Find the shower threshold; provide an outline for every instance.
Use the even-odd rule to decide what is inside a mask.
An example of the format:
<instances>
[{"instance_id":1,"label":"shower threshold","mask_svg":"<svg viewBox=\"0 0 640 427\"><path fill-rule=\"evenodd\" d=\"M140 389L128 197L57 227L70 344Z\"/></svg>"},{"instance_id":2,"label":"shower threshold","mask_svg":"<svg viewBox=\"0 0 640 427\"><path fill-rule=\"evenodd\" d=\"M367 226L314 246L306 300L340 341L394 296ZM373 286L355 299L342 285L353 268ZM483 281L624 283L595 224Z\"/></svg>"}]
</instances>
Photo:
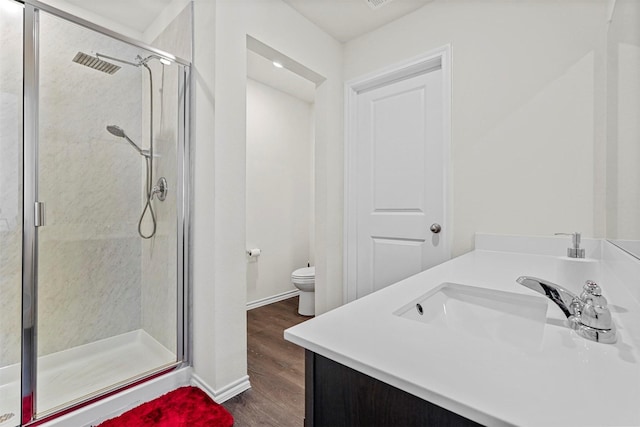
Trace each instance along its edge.
<instances>
[{"instance_id":1,"label":"shower threshold","mask_svg":"<svg viewBox=\"0 0 640 427\"><path fill-rule=\"evenodd\" d=\"M176 364L176 355L163 346L143 330L137 330L113 337L43 356L38 358L38 386L36 395L38 418L51 414L74 404L107 392L115 385L123 384ZM16 364L0 369L0 379L5 380L0 383L0 415L12 413L16 416L11 417L0 423L0 427L12 427L19 424L20 366Z\"/></svg>"}]
</instances>

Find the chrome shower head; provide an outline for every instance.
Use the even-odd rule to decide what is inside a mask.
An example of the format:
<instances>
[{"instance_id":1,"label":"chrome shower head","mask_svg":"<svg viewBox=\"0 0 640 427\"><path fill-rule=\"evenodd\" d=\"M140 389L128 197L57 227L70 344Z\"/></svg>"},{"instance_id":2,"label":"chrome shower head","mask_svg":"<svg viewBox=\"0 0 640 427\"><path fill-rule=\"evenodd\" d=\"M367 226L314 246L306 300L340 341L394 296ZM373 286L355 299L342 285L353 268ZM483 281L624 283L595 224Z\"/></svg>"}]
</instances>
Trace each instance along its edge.
<instances>
[{"instance_id":1,"label":"chrome shower head","mask_svg":"<svg viewBox=\"0 0 640 427\"><path fill-rule=\"evenodd\" d=\"M150 157L149 150L143 150L134 142L128 137L123 129L116 125L107 125L106 129L108 132L117 137L123 138L141 155L148 158Z\"/></svg>"},{"instance_id":2,"label":"chrome shower head","mask_svg":"<svg viewBox=\"0 0 640 427\"><path fill-rule=\"evenodd\" d=\"M75 62L93 69L112 75L120 69L121 67L101 59L96 56L89 55L79 51L73 59L73 62Z\"/></svg>"}]
</instances>

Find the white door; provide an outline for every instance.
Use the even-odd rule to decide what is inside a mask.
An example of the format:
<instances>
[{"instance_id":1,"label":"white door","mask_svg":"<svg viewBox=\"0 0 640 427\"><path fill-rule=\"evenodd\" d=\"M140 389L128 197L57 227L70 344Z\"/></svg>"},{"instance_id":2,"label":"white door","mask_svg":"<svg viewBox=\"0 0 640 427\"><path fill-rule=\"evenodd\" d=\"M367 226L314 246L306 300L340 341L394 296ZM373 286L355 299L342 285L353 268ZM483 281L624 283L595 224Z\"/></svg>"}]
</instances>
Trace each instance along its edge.
<instances>
[{"instance_id":1,"label":"white door","mask_svg":"<svg viewBox=\"0 0 640 427\"><path fill-rule=\"evenodd\" d=\"M357 207L357 274L356 297L359 298L449 259L445 218L443 111L442 68L359 93L357 97L356 179Z\"/></svg>"}]
</instances>

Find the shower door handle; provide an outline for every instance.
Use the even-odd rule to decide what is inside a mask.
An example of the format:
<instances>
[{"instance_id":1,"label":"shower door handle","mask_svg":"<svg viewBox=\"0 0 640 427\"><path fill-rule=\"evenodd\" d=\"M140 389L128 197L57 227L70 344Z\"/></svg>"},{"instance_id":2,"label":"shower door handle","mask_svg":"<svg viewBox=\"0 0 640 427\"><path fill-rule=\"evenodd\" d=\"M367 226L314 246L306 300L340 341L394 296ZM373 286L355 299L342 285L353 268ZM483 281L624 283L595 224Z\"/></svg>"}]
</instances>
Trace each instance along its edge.
<instances>
[{"instance_id":1,"label":"shower door handle","mask_svg":"<svg viewBox=\"0 0 640 427\"><path fill-rule=\"evenodd\" d=\"M34 226L36 227L40 227L45 225L45 206L44 202L35 202L34 205Z\"/></svg>"}]
</instances>

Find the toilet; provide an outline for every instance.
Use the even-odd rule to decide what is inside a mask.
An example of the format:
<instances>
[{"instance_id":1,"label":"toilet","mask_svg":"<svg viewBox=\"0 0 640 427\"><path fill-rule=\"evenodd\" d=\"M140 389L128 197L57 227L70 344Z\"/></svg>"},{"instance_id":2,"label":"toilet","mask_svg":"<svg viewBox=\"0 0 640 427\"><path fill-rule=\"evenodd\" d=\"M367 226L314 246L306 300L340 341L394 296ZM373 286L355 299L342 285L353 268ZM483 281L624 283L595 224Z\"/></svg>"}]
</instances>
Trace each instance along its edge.
<instances>
[{"instance_id":1,"label":"toilet","mask_svg":"<svg viewBox=\"0 0 640 427\"><path fill-rule=\"evenodd\" d=\"M292 283L300 290L298 313L304 316L311 316L315 315L315 266L310 267L301 268L294 271L291 276Z\"/></svg>"}]
</instances>

